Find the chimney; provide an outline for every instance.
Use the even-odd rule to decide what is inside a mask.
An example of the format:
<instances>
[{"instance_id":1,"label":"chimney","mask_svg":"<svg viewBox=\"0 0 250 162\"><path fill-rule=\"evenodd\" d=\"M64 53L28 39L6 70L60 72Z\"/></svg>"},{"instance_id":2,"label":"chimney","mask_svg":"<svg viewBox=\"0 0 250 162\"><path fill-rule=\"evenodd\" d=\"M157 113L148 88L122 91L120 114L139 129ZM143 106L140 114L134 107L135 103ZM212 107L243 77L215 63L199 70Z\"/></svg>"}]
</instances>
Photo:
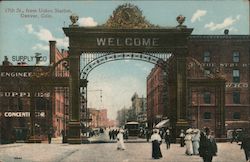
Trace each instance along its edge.
<instances>
[{"instance_id":1,"label":"chimney","mask_svg":"<svg viewBox=\"0 0 250 162\"><path fill-rule=\"evenodd\" d=\"M56 41L49 41L50 51L50 64L54 64L56 60L55 56L56 58Z\"/></svg>"}]
</instances>

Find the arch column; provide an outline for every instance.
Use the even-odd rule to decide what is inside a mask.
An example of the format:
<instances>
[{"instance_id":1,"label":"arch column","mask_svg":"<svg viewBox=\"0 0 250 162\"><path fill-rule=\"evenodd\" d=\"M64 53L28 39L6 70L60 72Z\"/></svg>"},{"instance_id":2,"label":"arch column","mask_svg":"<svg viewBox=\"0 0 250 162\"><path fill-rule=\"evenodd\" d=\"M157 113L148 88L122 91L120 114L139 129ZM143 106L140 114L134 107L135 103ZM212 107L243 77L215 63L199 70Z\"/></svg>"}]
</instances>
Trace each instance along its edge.
<instances>
[{"instance_id":1,"label":"arch column","mask_svg":"<svg viewBox=\"0 0 250 162\"><path fill-rule=\"evenodd\" d=\"M188 127L187 116L187 92L187 83L186 64L187 48L181 48L183 49L179 49L175 50L176 62L176 131L175 131L177 136L179 134L181 129L185 129Z\"/></svg>"},{"instance_id":2,"label":"arch column","mask_svg":"<svg viewBox=\"0 0 250 162\"><path fill-rule=\"evenodd\" d=\"M69 144L79 144L81 143L80 132L80 57L81 53L79 50L72 48L70 48L69 53L69 63L70 67L69 71L70 73L69 82L69 104L70 116L70 120L68 124L68 129L67 140Z\"/></svg>"}]
</instances>

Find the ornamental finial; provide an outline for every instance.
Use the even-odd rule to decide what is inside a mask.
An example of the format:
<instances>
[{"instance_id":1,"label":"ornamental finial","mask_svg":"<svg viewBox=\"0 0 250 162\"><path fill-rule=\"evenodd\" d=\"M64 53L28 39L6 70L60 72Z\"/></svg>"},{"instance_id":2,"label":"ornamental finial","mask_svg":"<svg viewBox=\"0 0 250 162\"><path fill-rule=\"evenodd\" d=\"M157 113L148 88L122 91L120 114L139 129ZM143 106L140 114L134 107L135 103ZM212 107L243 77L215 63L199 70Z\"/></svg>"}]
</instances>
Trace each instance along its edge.
<instances>
[{"instance_id":1,"label":"ornamental finial","mask_svg":"<svg viewBox=\"0 0 250 162\"><path fill-rule=\"evenodd\" d=\"M72 23L72 25L76 25L77 22L79 18L78 15L74 14L73 13L70 17L70 19Z\"/></svg>"},{"instance_id":2,"label":"ornamental finial","mask_svg":"<svg viewBox=\"0 0 250 162\"><path fill-rule=\"evenodd\" d=\"M185 20L185 16L181 15L179 15L179 17L178 15L176 19L179 24L177 27L187 27L185 25L181 25L183 24Z\"/></svg>"}]
</instances>

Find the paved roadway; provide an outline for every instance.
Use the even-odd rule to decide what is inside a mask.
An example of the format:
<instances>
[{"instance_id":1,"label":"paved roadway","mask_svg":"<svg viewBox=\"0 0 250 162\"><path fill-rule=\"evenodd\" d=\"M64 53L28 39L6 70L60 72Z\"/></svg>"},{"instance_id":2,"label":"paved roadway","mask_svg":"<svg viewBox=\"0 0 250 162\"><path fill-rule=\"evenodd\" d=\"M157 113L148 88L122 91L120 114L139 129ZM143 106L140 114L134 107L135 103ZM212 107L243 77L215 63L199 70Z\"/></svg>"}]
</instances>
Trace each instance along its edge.
<instances>
[{"instance_id":1,"label":"paved roadway","mask_svg":"<svg viewBox=\"0 0 250 162\"><path fill-rule=\"evenodd\" d=\"M61 144L60 141L52 141L52 144L43 143L41 144L30 144L22 143L18 144L0 145L0 161L3 162L151 162L156 161L163 162L202 162L202 159L198 156L188 156L184 154L186 148L182 148L177 144L172 144L170 150L166 149L165 144L162 144L161 147L163 158L158 160L151 159L151 143L143 142L142 141L135 143L125 143L126 149L125 151L116 150L116 143L103 143L87 144L77 145ZM240 150L240 146L235 143L218 143L218 155L214 158L213 162L245 162L243 150Z\"/></svg>"}]
</instances>

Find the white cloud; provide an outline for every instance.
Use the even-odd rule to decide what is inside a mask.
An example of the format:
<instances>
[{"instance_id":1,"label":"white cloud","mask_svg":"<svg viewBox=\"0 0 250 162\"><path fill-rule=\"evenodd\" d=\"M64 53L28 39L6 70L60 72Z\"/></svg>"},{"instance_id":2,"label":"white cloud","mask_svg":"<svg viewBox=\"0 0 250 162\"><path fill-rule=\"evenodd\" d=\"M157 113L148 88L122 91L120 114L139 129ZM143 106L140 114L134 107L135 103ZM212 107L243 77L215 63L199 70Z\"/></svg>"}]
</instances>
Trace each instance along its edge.
<instances>
[{"instance_id":1,"label":"white cloud","mask_svg":"<svg viewBox=\"0 0 250 162\"><path fill-rule=\"evenodd\" d=\"M200 21L202 16L205 16L207 12L206 10L200 10L198 9L193 15L191 19L192 24L193 23L197 20Z\"/></svg>"},{"instance_id":2,"label":"white cloud","mask_svg":"<svg viewBox=\"0 0 250 162\"><path fill-rule=\"evenodd\" d=\"M91 17L82 17L84 18L80 18L78 21L80 26L85 26L90 27L97 26L98 23Z\"/></svg>"},{"instance_id":3,"label":"white cloud","mask_svg":"<svg viewBox=\"0 0 250 162\"><path fill-rule=\"evenodd\" d=\"M230 17L225 18L223 22L221 23L216 24L213 22L209 22L211 23L205 24L205 26L203 27L207 28L212 31L224 29L224 28L229 27L236 23L236 22L240 20L240 15L238 15L234 18Z\"/></svg>"},{"instance_id":4,"label":"white cloud","mask_svg":"<svg viewBox=\"0 0 250 162\"><path fill-rule=\"evenodd\" d=\"M25 28L28 33L36 36L38 39L39 40L47 44L47 48L49 48L48 43L50 40L54 40L56 41L58 46L64 48L68 48L69 44L69 42L68 37L61 38L57 38L54 36L53 35L50 30L46 29L47 28L40 27L40 29L36 31L35 32L34 28L32 24L28 24L24 26L26 27ZM40 43L39 43L32 47L33 50L37 49L44 50L48 50L45 47L45 45L43 45Z\"/></svg>"},{"instance_id":5,"label":"white cloud","mask_svg":"<svg viewBox=\"0 0 250 162\"><path fill-rule=\"evenodd\" d=\"M25 26L25 27L28 33L32 33L34 30L32 24L28 24L26 25Z\"/></svg>"},{"instance_id":6,"label":"white cloud","mask_svg":"<svg viewBox=\"0 0 250 162\"><path fill-rule=\"evenodd\" d=\"M65 38L57 38L55 39L57 43L57 45L61 47L68 48L69 44L69 40L68 37L63 37Z\"/></svg>"},{"instance_id":7,"label":"white cloud","mask_svg":"<svg viewBox=\"0 0 250 162\"><path fill-rule=\"evenodd\" d=\"M52 34L48 29L42 28L37 32L33 32L38 38L40 40L48 42L50 40L55 40L55 39Z\"/></svg>"},{"instance_id":8,"label":"white cloud","mask_svg":"<svg viewBox=\"0 0 250 162\"><path fill-rule=\"evenodd\" d=\"M48 45L44 45L39 43L37 44L31 48L33 49L31 50L38 51L49 51L49 46Z\"/></svg>"}]
</instances>

